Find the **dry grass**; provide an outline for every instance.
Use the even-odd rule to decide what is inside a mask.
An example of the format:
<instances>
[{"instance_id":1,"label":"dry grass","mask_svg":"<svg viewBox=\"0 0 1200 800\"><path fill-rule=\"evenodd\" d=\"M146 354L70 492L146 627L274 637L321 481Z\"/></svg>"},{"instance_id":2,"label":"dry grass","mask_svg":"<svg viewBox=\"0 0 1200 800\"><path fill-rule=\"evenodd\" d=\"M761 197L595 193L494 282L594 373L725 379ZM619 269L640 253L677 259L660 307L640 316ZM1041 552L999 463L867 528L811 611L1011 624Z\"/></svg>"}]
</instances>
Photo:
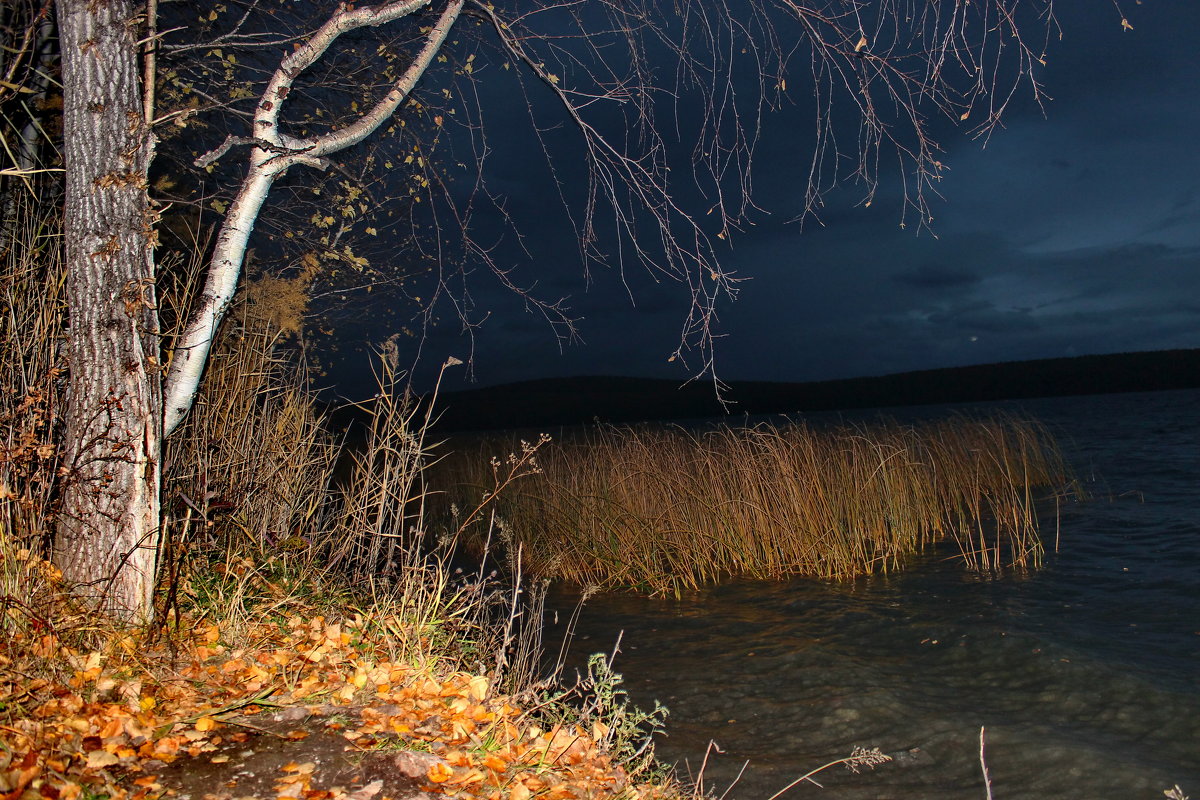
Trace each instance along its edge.
<instances>
[{"instance_id":1,"label":"dry grass","mask_svg":"<svg viewBox=\"0 0 1200 800\"><path fill-rule=\"evenodd\" d=\"M279 334L255 314L254 307L241 303L230 319L209 364L203 390L184 427L168 440L165 498L175 516L192 520L192 534L212 537L217 527L223 544L236 549L302 551L310 548L312 530L320 528L328 496L328 483L339 450L305 388L305 375L293 366L293 359L278 351Z\"/></svg>"},{"instance_id":2,"label":"dry grass","mask_svg":"<svg viewBox=\"0 0 1200 800\"><path fill-rule=\"evenodd\" d=\"M0 527L12 536L19 532L18 548L38 548L49 532L57 458L54 436L62 393L60 377L62 369L55 346L63 334L63 280L56 208L15 183L3 200L14 216L3 221L4 240L0 241Z\"/></svg>"},{"instance_id":3,"label":"dry grass","mask_svg":"<svg viewBox=\"0 0 1200 800\"><path fill-rule=\"evenodd\" d=\"M425 472L434 448L425 440L429 413L418 404L385 358L379 369L379 392L358 409L367 429L365 447L348 455L352 464L344 480L334 481L335 467L347 456L329 431L293 355L282 349L282 333L254 302L242 302L228 318L195 409L170 444L167 479L171 504L166 519L161 620L195 617L198 609L232 630L249 629L263 619L317 609L334 619L358 612L398 660L421 665L433 662L491 673L493 678L514 686L529 676L499 675L527 643L510 612L512 594L488 575L454 569L455 537L431 537L425 526Z\"/></svg>"},{"instance_id":4,"label":"dry grass","mask_svg":"<svg viewBox=\"0 0 1200 800\"><path fill-rule=\"evenodd\" d=\"M53 526L58 447L54 438L62 395L62 368L56 347L63 334L63 285L58 210L50 189L42 182L21 183L14 181L5 184L0 199L9 216L0 222L0 400L0 636L6 641L32 641L46 633L52 619L62 638L86 646L96 639L95 621L56 586L57 571L41 559ZM48 664L49 670L67 669L66 665Z\"/></svg>"},{"instance_id":5,"label":"dry grass","mask_svg":"<svg viewBox=\"0 0 1200 800\"><path fill-rule=\"evenodd\" d=\"M770 578L796 575L839 579L898 568L907 557L940 540L954 540L965 563L976 570L1038 566L1043 554L1035 510L1036 492L1068 487L1070 475L1051 437L1038 424L1004 416L981 419L961 417L917 427L886 423L870 427L846 426L818 430L799 424L691 431L675 427L600 427L538 454L539 475L499 500L498 513L523 552L527 571L584 585L635 587L653 592L676 591L732 576ZM482 465L500 444L484 443L482 455L457 456L442 482L455 483L454 498L470 497L490 479Z\"/></svg>"},{"instance_id":6,"label":"dry grass","mask_svg":"<svg viewBox=\"0 0 1200 800\"><path fill-rule=\"evenodd\" d=\"M161 636L203 618L236 633L289 613L320 611L332 619L359 612L379 629L373 633L402 659L500 671L522 648L517 623L508 618L516 597L485 574L458 574L451 565L450 542L427 537L422 515L423 473L429 456L423 431L427 422L391 372L367 410L372 434L346 485L334 486L331 478L342 449L306 384L306 377L269 310L243 297L227 319L194 410L168 444L164 460L163 531L157 629L146 635ZM19 213L5 224L0 256L0 634L30 658L19 666L33 674L54 675L74 668L35 643L52 640L77 650L92 650L119 636L120 626L78 604L47 560L56 502L58 410L64 382L56 345L62 340L62 266L55 204L18 189L7 196ZM168 323L185 315L189 282L187 265L178 265L160 303Z\"/></svg>"}]
</instances>

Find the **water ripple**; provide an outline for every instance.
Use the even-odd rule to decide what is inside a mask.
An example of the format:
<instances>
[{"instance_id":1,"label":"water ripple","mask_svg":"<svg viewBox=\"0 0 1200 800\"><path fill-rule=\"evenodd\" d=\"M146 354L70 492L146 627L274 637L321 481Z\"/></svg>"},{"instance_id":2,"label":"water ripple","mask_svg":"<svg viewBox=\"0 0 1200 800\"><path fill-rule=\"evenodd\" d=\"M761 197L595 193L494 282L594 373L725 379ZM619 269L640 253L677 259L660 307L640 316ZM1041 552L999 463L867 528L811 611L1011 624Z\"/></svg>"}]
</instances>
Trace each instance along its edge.
<instances>
[{"instance_id":1,"label":"water ripple","mask_svg":"<svg viewBox=\"0 0 1200 800\"><path fill-rule=\"evenodd\" d=\"M802 580L777 583L730 583L674 601L615 595L592 598L585 609L572 651L575 664L591 651L609 650L623 631L623 647L617 663L635 700L647 704L658 698L673 710L660 752L687 770L697 768L711 738L727 752L708 766L709 786L724 787L749 758L750 766L729 797L765 799L799 775L858 746L879 747L897 760L871 773L825 772L819 780L840 798L972 798L983 797L979 763L979 727L987 725L987 758L997 797L1161 798L1163 789L1176 783L1200 795L1200 473L1200 391L1029 401L1021 406L1062 435L1070 457L1096 498L1063 507L1059 524L1060 550L1039 573L993 579L970 575L935 552L901 574L836 585ZM946 410L918 409L911 416L933 416ZM563 595L553 601L568 610L573 598ZM796 787L794 797L816 787Z\"/></svg>"}]
</instances>

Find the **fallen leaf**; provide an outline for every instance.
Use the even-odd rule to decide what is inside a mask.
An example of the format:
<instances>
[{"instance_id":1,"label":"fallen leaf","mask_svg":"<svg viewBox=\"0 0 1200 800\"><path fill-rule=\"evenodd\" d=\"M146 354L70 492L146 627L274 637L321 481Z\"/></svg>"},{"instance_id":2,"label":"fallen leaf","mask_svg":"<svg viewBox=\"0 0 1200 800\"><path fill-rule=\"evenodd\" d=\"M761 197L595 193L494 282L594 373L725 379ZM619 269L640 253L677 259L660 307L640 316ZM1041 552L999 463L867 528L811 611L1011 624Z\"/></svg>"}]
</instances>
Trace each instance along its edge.
<instances>
[{"instance_id":1,"label":"fallen leaf","mask_svg":"<svg viewBox=\"0 0 1200 800\"><path fill-rule=\"evenodd\" d=\"M99 733L102 738L107 739L115 738L124 732L124 720L119 718L113 718L106 723Z\"/></svg>"},{"instance_id":2,"label":"fallen leaf","mask_svg":"<svg viewBox=\"0 0 1200 800\"><path fill-rule=\"evenodd\" d=\"M347 796L349 800L369 800L380 792L383 787L383 781L377 779Z\"/></svg>"},{"instance_id":3,"label":"fallen leaf","mask_svg":"<svg viewBox=\"0 0 1200 800\"><path fill-rule=\"evenodd\" d=\"M477 675L469 679L468 684L468 695L477 702L481 702L487 697L490 686L486 676Z\"/></svg>"},{"instance_id":4,"label":"fallen leaf","mask_svg":"<svg viewBox=\"0 0 1200 800\"><path fill-rule=\"evenodd\" d=\"M479 769L472 768L457 774L445 782L449 785L460 785L474 783L483 783L486 779L486 775Z\"/></svg>"},{"instance_id":5,"label":"fallen leaf","mask_svg":"<svg viewBox=\"0 0 1200 800\"><path fill-rule=\"evenodd\" d=\"M444 783L450 779L453 775L453 770L445 763L438 761L430 766L426 772L426 776L431 783L439 784Z\"/></svg>"},{"instance_id":6,"label":"fallen leaf","mask_svg":"<svg viewBox=\"0 0 1200 800\"><path fill-rule=\"evenodd\" d=\"M116 754L108 752L104 750L94 750L88 754L87 761L87 768L90 770L95 770L114 765L119 763L120 759Z\"/></svg>"},{"instance_id":7,"label":"fallen leaf","mask_svg":"<svg viewBox=\"0 0 1200 800\"><path fill-rule=\"evenodd\" d=\"M12 788L3 796L17 798L21 797L25 790L38 774L39 771L36 765L31 768L17 771L12 771L2 776L3 783L7 786Z\"/></svg>"}]
</instances>

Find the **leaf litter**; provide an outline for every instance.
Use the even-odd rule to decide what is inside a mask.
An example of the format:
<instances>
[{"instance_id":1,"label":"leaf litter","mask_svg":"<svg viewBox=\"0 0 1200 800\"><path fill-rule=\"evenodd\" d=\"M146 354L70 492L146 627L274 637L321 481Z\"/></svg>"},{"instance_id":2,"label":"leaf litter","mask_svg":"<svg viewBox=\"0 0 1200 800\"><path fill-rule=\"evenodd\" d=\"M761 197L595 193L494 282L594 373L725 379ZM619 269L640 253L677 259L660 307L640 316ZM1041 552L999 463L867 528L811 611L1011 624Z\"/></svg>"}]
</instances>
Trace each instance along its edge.
<instances>
[{"instance_id":1,"label":"leaf litter","mask_svg":"<svg viewBox=\"0 0 1200 800\"><path fill-rule=\"evenodd\" d=\"M460 800L564 800L618 797L634 800L664 796L665 788L634 783L597 741L604 733L561 724L543 726L511 698L497 694L487 677L394 661L360 615L340 623L294 616L282 623L258 622L236 634L215 624L193 621L189 635L151 644L132 633L117 637L103 650L76 652L49 633L12 636L0 644L0 800L144 800L167 797L182 800L240 800L251 797L302 800L392 800L445 797ZM28 667L31 658L59 660L71 666L69 677L34 677Z\"/></svg>"}]
</instances>

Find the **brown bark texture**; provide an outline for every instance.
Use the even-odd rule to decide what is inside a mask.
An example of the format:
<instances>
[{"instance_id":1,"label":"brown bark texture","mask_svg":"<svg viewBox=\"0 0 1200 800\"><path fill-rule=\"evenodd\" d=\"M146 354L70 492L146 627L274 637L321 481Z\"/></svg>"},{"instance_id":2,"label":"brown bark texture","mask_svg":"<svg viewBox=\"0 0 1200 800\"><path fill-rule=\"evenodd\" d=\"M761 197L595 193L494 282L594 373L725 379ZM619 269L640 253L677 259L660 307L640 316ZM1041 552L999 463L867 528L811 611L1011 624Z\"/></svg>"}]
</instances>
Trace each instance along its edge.
<instances>
[{"instance_id":1,"label":"brown bark texture","mask_svg":"<svg viewBox=\"0 0 1200 800\"><path fill-rule=\"evenodd\" d=\"M56 531L55 559L67 579L107 609L130 619L150 616L159 531L161 398L158 339L146 177L152 146L142 110L135 5L127 0L58 0L57 9L62 51L65 180L64 243L67 268L68 332L65 348L69 371L62 504Z\"/></svg>"}]
</instances>

